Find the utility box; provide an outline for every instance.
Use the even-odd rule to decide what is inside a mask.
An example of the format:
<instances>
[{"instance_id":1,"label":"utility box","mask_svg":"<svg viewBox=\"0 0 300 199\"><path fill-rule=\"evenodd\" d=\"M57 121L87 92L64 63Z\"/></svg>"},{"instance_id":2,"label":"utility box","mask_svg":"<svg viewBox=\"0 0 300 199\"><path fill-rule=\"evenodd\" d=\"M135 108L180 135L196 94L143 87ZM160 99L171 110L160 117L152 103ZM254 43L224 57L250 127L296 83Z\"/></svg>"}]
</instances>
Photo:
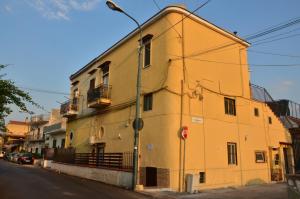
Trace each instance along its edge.
<instances>
[{"instance_id":1,"label":"utility box","mask_svg":"<svg viewBox=\"0 0 300 199\"><path fill-rule=\"evenodd\" d=\"M186 192L193 194L194 193L198 193L200 188L200 174L187 174L186 177Z\"/></svg>"}]
</instances>

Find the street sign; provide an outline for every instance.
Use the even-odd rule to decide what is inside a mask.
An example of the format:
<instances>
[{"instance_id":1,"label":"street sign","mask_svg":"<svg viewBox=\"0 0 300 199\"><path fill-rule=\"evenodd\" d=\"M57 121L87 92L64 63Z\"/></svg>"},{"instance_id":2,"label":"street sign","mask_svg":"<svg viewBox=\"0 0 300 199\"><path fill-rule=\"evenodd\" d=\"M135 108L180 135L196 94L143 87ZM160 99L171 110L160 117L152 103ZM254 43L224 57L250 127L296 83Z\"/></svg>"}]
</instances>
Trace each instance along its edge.
<instances>
[{"instance_id":1,"label":"street sign","mask_svg":"<svg viewBox=\"0 0 300 199\"><path fill-rule=\"evenodd\" d=\"M144 123L142 119L143 118L138 118L138 130L142 130L143 129ZM133 129L136 129L136 118L132 124Z\"/></svg>"},{"instance_id":2,"label":"street sign","mask_svg":"<svg viewBox=\"0 0 300 199\"><path fill-rule=\"evenodd\" d=\"M187 126L183 126L181 131L181 135L182 139L185 139L183 140L187 139L188 135L188 127Z\"/></svg>"}]
</instances>

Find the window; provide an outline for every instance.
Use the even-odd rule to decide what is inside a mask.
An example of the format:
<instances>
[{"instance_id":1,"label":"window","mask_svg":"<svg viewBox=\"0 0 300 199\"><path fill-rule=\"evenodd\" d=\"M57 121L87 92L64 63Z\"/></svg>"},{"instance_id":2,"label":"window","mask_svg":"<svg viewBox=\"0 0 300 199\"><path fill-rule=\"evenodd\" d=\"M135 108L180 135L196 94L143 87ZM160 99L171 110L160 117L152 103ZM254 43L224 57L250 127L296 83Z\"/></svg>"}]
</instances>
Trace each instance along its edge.
<instances>
[{"instance_id":1,"label":"window","mask_svg":"<svg viewBox=\"0 0 300 199\"><path fill-rule=\"evenodd\" d=\"M199 182L200 183L205 183L205 179L206 181L205 176L205 172L199 172L199 177L200 175Z\"/></svg>"},{"instance_id":2,"label":"window","mask_svg":"<svg viewBox=\"0 0 300 199\"><path fill-rule=\"evenodd\" d=\"M228 159L228 165L237 165L237 156L236 143L227 143L227 147Z\"/></svg>"},{"instance_id":3,"label":"window","mask_svg":"<svg viewBox=\"0 0 300 199\"><path fill-rule=\"evenodd\" d=\"M272 118L270 117L268 117L268 120L269 124L272 124Z\"/></svg>"},{"instance_id":4,"label":"window","mask_svg":"<svg viewBox=\"0 0 300 199\"><path fill-rule=\"evenodd\" d=\"M257 118L259 115L259 109L258 108L254 108L254 114Z\"/></svg>"},{"instance_id":5,"label":"window","mask_svg":"<svg viewBox=\"0 0 300 199\"><path fill-rule=\"evenodd\" d=\"M144 95L144 104L143 109L144 111L148 111L152 110L153 96L153 94L151 93L149 94Z\"/></svg>"},{"instance_id":6,"label":"window","mask_svg":"<svg viewBox=\"0 0 300 199\"><path fill-rule=\"evenodd\" d=\"M255 159L256 163L265 163L266 161L265 156L265 152L263 151L256 151L255 154Z\"/></svg>"},{"instance_id":7,"label":"window","mask_svg":"<svg viewBox=\"0 0 300 199\"><path fill-rule=\"evenodd\" d=\"M95 87L95 78L94 78L90 80L90 83L89 90L93 90Z\"/></svg>"},{"instance_id":8,"label":"window","mask_svg":"<svg viewBox=\"0 0 300 199\"><path fill-rule=\"evenodd\" d=\"M65 139L62 139L61 142L61 148L64 148L65 146Z\"/></svg>"},{"instance_id":9,"label":"window","mask_svg":"<svg viewBox=\"0 0 300 199\"><path fill-rule=\"evenodd\" d=\"M224 98L225 112L225 113L229 115L234 115L235 117L236 113L236 109L235 100L233 99L228 98Z\"/></svg>"},{"instance_id":10,"label":"window","mask_svg":"<svg viewBox=\"0 0 300 199\"><path fill-rule=\"evenodd\" d=\"M142 38L142 41L144 49L144 68L146 68L150 66L151 62L151 40L153 36L153 35L148 34L147 36L146 34L146 36Z\"/></svg>"},{"instance_id":11,"label":"window","mask_svg":"<svg viewBox=\"0 0 300 199\"><path fill-rule=\"evenodd\" d=\"M109 65L107 65L103 67L102 70L102 82L104 85L108 85L109 83Z\"/></svg>"},{"instance_id":12,"label":"window","mask_svg":"<svg viewBox=\"0 0 300 199\"><path fill-rule=\"evenodd\" d=\"M78 101L78 99L79 93L78 88L75 88L73 91L73 96L72 103L73 105L77 105Z\"/></svg>"},{"instance_id":13,"label":"window","mask_svg":"<svg viewBox=\"0 0 300 199\"><path fill-rule=\"evenodd\" d=\"M56 148L56 139L54 139L52 144L52 148Z\"/></svg>"}]
</instances>

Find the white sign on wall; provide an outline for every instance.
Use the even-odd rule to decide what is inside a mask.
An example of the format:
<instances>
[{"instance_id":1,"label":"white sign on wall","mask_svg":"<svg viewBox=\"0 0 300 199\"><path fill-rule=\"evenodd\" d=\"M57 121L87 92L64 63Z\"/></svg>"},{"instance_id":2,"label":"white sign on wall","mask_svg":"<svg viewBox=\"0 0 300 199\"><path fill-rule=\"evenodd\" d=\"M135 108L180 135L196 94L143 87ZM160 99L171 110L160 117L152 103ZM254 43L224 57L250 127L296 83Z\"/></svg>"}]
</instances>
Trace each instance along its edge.
<instances>
[{"instance_id":1,"label":"white sign on wall","mask_svg":"<svg viewBox=\"0 0 300 199\"><path fill-rule=\"evenodd\" d=\"M192 117L192 123L202 124L203 122L203 118L201 117Z\"/></svg>"}]
</instances>

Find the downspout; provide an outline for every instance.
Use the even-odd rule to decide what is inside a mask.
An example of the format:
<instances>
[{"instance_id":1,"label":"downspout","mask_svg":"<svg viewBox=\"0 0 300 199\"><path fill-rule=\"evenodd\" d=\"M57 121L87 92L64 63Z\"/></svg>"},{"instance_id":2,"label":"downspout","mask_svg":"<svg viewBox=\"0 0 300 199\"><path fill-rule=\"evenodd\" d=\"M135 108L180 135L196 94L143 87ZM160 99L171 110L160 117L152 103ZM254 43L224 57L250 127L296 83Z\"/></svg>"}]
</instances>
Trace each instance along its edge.
<instances>
[{"instance_id":1,"label":"downspout","mask_svg":"<svg viewBox=\"0 0 300 199\"><path fill-rule=\"evenodd\" d=\"M182 14L182 25L181 29L182 33L181 39L182 61L182 77L181 84L180 111L180 123L179 130L180 148L180 152L179 156L180 160L179 177L179 191L182 192L184 188L185 182L184 183L185 175L185 143L186 145L185 140L182 140L181 136L181 132L183 124L183 109L184 103L183 105L184 97L184 93L185 75L185 70L184 45L184 30L183 21L184 17Z\"/></svg>"},{"instance_id":2,"label":"downspout","mask_svg":"<svg viewBox=\"0 0 300 199\"><path fill-rule=\"evenodd\" d=\"M182 46L182 53L183 75L183 80L181 82L181 104L182 102L181 109L181 129L183 124L182 118L183 120L183 109L184 103L183 105L184 97L184 86L186 82L186 76L185 78L186 73L185 56L184 36L184 17L182 14L182 38L181 42ZM184 190L185 184L185 163L186 159L185 155L186 151L186 141L184 138L183 143L183 164L182 181L182 190Z\"/></svg>"},{"instance_id":3,"label":"downspout","mask_svg":"<svg viewBox=\"0 0 300 199\"><path fill-rule=\"evenodd\" d=\"M244 84L243 71L242 66L243 68L241 56L241 50L243 49L239 48L239 55L240 67L240 71L241 81L242 91L241 89L242 93L243 98L244 96Z\"/></svg>"}]
</instances>

